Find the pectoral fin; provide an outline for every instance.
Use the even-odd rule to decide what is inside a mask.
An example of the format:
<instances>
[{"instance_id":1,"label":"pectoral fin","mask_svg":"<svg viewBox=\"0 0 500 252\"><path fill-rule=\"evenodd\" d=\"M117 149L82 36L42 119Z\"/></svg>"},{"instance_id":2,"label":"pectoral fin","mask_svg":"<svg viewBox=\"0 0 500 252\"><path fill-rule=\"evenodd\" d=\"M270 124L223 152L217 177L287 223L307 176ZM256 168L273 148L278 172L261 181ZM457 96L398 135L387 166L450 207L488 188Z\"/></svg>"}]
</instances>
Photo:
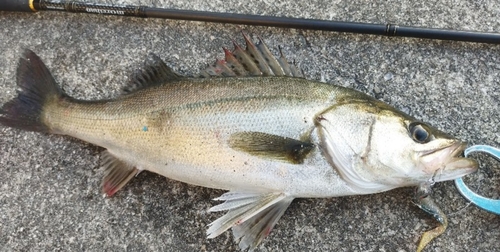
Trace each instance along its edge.
<instances>
[{"instance_id":1,"label":"pectoral fin","mask_svg":"<svg viewBox=\"0 0 500 252\"><path fill-rule=\"evenodd\" d=\"M129 182L130 180L140 172L140 170L129 164L123 161L118 159L110 153L108 151L104 151L102 155L102 166L104 166L105 172L105 176L102 182L102 191L109 197L113 195Z\"/></svg>"},{"instance_id":2,"label":"pectoral fin","mask_svg":"<svg viewBox=\"0 0 500 252\"><path fill-rule=\"evenodd\" d=\"M261 241L269 234L274 226L293 200L293 198L282 193L257 194L253 193L229 192L214 200L226 201L219 205L213 207L208 211L212 212L229 210L226 214L210 224L207 232L208 238L214 238L230 228L232 228L235 239L240 239L239 247L243 250L248 249L251 251L258 246Z\"/></svg>"},{"instance_id":3,"label":"pectoral fin","mask_svg":"<svg viewBox=\"0 0 500 252\"><path fill-rule=\"evenodd\" d=\"M240 132L232 134L229 140L229 146L234 149L248 153L252 155L266 158L275 159L286 162L297 164L302 163L306 155L311 151L314 146L313 144L290 138L259 132Z\"/></svg>"}]
</instances>

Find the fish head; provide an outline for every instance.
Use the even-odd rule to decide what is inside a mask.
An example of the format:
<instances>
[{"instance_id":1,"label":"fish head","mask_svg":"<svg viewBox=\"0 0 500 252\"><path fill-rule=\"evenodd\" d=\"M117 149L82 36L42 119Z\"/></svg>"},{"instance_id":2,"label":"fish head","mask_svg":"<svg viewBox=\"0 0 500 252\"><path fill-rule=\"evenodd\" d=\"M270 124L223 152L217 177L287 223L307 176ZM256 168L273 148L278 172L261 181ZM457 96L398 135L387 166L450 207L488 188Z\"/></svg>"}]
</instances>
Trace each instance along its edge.
<instances>
[{"instance_id":1,"label":"fish head","mask_svg":"<svg viewBox=\"0 0 500 252\"><path fill-rule=\"evenodd\" d=\"M476 171L478 167L477 162L462 156L463 152L466 147L465 143L402 112L384 103L371 99L356 99L356 100L335 105L317 115L316 123L319 139L319 146L328 162L334 167L355 193L371 193L384 191L399 187L417 185L424 182L436 182L454 179Z\"/></svg>"},{"instance_id":2,"label":"fish head","mask_svg":"<svg viewBox=\"0 0 500 252\"><path fill-rule=\"evenodd\" d=\"M463 153L467 146L467 143L457 139L445 133L422 122L411 120L405 120L409 137L414 141L408 145L412 159L416 165L414 169L422 173L424 178L430 174L434 175L431 180L436 182L456 179L473 172L478 169L478 164L475 160L463 157Z\"/></svg>"}]
</instances>

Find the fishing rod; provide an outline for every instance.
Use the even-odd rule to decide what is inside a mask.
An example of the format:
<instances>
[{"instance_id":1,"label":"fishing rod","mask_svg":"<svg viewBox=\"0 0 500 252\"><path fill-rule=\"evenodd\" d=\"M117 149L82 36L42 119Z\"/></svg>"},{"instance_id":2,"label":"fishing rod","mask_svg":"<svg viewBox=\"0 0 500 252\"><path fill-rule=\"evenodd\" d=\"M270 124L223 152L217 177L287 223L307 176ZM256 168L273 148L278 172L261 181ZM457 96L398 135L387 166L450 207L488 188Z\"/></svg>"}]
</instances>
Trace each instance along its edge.
<instances>
[{"instance_id":1,"label":"fishing rod","mask_svg":"<svg viewBox=\"0 0 500 252\"><path fill-rule=\"evenodd\" d=\"M500 33L492 33L473 31L462 31L456 30L402 26L394 24L377 24L310 19L243 14L185 10L126 5L125 6L79 2L75 1L18 0L0 0L0 11L28 12L47 11L57 11L109 15L128 16L146 18L156 18L180 20L199 21L219 23L228 23L246 25L276 27L341 32L363 34L380 35L394 37L408 37L445 40L500 44Z\"/></svg>"}]
</instances>

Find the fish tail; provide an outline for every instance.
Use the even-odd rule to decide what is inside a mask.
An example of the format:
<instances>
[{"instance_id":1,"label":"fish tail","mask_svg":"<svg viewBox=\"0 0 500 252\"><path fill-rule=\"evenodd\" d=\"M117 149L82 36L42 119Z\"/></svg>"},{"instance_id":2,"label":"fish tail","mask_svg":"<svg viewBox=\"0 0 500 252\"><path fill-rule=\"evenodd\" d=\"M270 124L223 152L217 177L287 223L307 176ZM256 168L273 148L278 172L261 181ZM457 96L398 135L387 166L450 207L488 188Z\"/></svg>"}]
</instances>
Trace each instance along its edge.
<instances>
[{"instance_id":1,"label":"fish tail","mask_svg":"<svg viewBox=\"0 0 500 252\"><path fill-rule=\"evenodd\" d=\"M3 105L0 111L0 124L11 127L29 131L46 132L50 132L50 129L44 121L43 116L46 105L51 101L62 98L64 94L57 84L49 71L43 62L35 53L30 50L25 50L21 59L20 59L17 71L17 83L20 89L17 97Z\"/></svg>"}]
</instances>

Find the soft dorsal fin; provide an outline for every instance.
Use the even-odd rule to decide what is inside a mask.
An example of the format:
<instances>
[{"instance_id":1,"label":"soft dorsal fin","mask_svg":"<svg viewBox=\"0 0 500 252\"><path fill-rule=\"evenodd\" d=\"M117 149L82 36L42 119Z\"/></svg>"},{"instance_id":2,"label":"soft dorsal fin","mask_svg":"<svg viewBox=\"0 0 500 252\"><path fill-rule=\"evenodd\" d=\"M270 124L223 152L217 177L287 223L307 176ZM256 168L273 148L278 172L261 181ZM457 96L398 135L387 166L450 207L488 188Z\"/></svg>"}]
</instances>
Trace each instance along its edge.
<instances>
[{"instance_id":1,"label":"soft dorsal fin","mask_svg":"<svg viewBox=\"0 0 500 252\"><path fill-rule=\"evenodd\" d=\"M224 60L218 60L200 73L201 77L214 77L237 76L241 77L248 76L280 76L303 77L302 72L298 69L294 63L289 63L282 53L280 47L280 58L276 58L270 51L263 41L259 37L259 42L256 46L247 35L243 33L244 39L245 39L246 49L241 48L236 42L233 42L234 46L234 50L232 52L224 48L225 58Z\"/></svg>"},{"instance_id":2,"label":"soft dorsal fin","mask_svg":"<svg viewBox=\"0 0 500 252\"><path fill-rule=\"evenodd\" d=\"M137 70L131 78L129 84L123 88L123 93L126 94L145 88L152 86L162 85L163 84L180 80L183 77L176 73L169 67L165 63L161 58L154 54L150 54L146 60L142 69Z\"/></svg>"},{"instance_id":3,"label":"soft dorsal fin","mask_svg":"<svg viewBox=\"0 0 500 252\"><path fill-rule=\"evenodd\" d=\"M259 132L239 132L231 135L229 141L229 146L234 149L248 153L252 155L297 164L303 163L303 161L307 154L311 151L314 146L313 144L290 138Z\"/></svg>"}]
</instances>

